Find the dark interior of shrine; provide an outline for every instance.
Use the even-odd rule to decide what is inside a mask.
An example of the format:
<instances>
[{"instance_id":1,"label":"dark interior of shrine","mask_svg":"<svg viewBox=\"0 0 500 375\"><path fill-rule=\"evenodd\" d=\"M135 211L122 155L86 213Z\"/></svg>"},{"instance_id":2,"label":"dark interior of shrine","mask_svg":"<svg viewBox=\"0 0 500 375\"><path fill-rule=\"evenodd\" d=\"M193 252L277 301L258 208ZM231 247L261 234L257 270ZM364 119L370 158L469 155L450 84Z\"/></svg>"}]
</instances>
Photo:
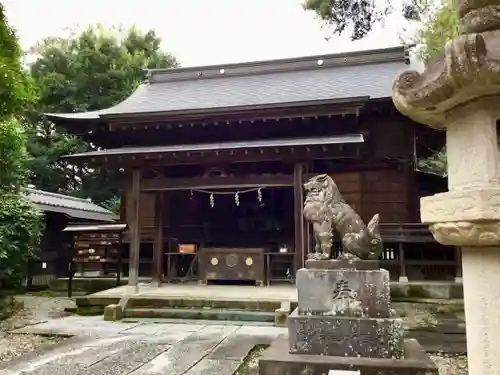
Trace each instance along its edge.
<instances>
[{"instance_id":1,"label":"dark interior of shrine","mask_svg":"<svg viewBox=\"0 0 500 375\"><path fill-rule=\"evenodd\" d=\"M293 192L291 188L271 188L267 189L251 188L239 191L230 189L218 190L188 190L172 192L169 201L171 205L171 209L165 212L168 225L166 236L179 243L195 243L202 247L262 247L272 251L283 245L290 246L293 241Z\"/></svg>"}]
</instances>

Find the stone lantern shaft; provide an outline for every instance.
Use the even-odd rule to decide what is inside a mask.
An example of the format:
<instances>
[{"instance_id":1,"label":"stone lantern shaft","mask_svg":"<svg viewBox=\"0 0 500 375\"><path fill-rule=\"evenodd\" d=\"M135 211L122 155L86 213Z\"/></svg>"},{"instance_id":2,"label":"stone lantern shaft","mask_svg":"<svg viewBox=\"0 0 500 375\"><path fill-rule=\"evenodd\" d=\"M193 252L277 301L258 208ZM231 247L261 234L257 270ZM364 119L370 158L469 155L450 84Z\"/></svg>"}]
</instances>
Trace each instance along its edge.
<instances>
[{"instance_id":1,"label":"stone lantern shaft","mask_svg":"<svg viewBox=\"0 0 500 375\"><path fill-rule=\"evenodd\" d=\"M412 71L405 72L396 79L393 88L393 101L402 113L419 122L435 128L446 129L446 148L448 160L448 192L421 199L421 221L428 224L436 240L442 244L461 247L469 366L469 374L474 375L500 375L500 209L499 158L497 124L500 114L500 0L460 0L455 3L460 21L462 33L446 45L443 55L429 64L423 73Z\"/></svg>"}]
</instances>

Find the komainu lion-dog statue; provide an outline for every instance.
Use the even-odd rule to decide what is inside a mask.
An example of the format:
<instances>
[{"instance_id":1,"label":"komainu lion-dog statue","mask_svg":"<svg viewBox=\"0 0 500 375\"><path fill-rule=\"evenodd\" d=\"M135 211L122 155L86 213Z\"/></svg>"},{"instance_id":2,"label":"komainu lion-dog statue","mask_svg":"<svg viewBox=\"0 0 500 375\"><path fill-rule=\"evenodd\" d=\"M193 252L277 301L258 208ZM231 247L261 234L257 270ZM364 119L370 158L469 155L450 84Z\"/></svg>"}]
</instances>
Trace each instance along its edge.
<instances>
[{"instance_id":1,"label":"komainu lion-dog statue","mask_svg":"<svg viewBox=\"0 0 500 375\"><path fill-rule=\"evenodd\" d=\"M315 237L315 246L314 253L307 254L309 259L329 259L331 254L333 229L341 235L343 252L337 259L355 260L378 259L384 249L379 231L379 215L375 214L366 226L360 217L343 199L337 186L331 177L325 174L321 174L314 177L304 184L306 195L304 206L304 216L306 220L312 223Z\"/></svg>"}]
</instances>

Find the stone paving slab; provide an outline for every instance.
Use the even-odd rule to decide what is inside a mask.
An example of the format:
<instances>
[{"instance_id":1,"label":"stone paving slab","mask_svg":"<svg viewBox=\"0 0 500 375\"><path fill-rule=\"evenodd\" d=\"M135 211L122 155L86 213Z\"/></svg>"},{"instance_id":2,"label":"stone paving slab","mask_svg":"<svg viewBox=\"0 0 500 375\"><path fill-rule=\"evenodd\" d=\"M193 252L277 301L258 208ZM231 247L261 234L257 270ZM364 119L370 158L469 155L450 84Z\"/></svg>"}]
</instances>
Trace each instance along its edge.
<instances>
[{"instance_id":1,"label":"stone paving slab","mask_svg":"<svg viewBox=\"0 0 500 375\"><path fill-rule=\"evenodd\" d=\"M282 328L214 324L204 325L202 321L195 324L152 323L138 322L134 323L106 322L100 317L65 317L17 330L15 332L44 334L61 333L75 336L66 343L24 358L6 365L0 371L0 375L155 375L163 374L176 375L232 375L252 348L259 344L268 344L278 335L287 331Z\"/></svg>"},{"instance_id":2,"label":"stone paving slab","mask_svg":"<svg viewBox=\"0 0 500 375\"><path fill-rule=\"evenodd\" d=\"M159 374L180 375L185 374L186 372L218 345L230 334L236 331L240 327L214 326L207 326L200 330L193 333L180 342L167 352L159 356L152 362L132 373L131 375Z\"/></svg>"},{"instance_id":3,"label":"stone paving slab","mask_svg":"<svg viewBox=\"0 0 500 375\"><path fill-rule=\"evenodd\" d=\"M136 325L126 330L122 331L122 333L129 334L136 334L159 335L166 334L176 332L184 332L191 333L202 329L205 326L201 324L161 324L157 323L153 324L143 324L137 323Z\"/></svg>"},{"instance_id":4,"label":"stone paving slab","mask_svg":"<svg viewBox=\"0 0 500 375\"><path fill-rule=\"evenodd\" d=\"M120 333L140 325L140 323L107 322L102 319L102 316L92 317L71 316L71 317L50 320L39 324L28 326L12 331L12 333L36 334L70 336L108 336Z\"/></svg>"},{"instance_id":5,"label":"stone paving slab","mask_svg":"<svg viewBox=\"0 0 500 375\"><path fill-rule=\"evenodd\" d=\"M243 360L250 350L256 345L263 341L262 338L259 341L259 337L250 335L242 334L235 334L227 337L212 351L207 355L207 359L222 360Z\"/></svg>"},{"instance_id":6,"label":"stone paving slab","mask_svg":"<svg viewBox=\"0 0 500 375\"><path fill-rule=\"evenodd\" d=\"M236 360L227 360L207 359L203 359L199 362L192 368L185 373L185 375L232 375L238 368L242 361Z\"/></svg>"}]
</instances>

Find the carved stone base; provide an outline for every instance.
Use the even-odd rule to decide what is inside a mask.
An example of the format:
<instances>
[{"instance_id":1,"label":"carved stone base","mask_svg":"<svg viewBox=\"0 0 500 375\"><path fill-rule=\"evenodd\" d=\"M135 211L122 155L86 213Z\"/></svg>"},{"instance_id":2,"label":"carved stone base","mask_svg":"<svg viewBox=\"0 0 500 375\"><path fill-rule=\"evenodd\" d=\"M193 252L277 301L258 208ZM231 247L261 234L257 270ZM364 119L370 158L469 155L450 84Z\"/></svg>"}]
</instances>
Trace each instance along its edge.
<instances>
[{"instance_id":1,"label":"carved stone base","mask_svg":"<svg viewBox=\"0 0 500 375\"><path fill-rule=\"evenodd\" d=\"M288 326L290 354L309 354L337 356L380 358L400 358L402 354L403 334L404 332L401 319L387 318L383 319L377 318L361 318L326 316L309 316L299 315L297 309L288 316Z\"/></svg>"},{"instance_id":2,"label":"carved stone base","mask_svg":"<svg viewBox=\"0 0 500 375\"><path fill-rule=\"evenodd\" d=\"M474 189L467 189L447 192L421 198L421 222L428 223L454 222L483 220L490 221L500 221L500 191L500 187L495 185L487 187L485 186Z\"/></svg>"},{"instance_id":3,"label":"carved stone base","mask_svg":"<svg viewBox=\"0 0 500 375\"><path fill-rule=\"evenodd\" d=\"M359 371L361 375L438 375L438 370L435 364L426 354L423 348L414 340L405 340L404 345L404 357L399 359L375 358L365 358L338 356L307 355L305 354L290 354L287 341L284 336L279 336L265 352L259 361L259 375L282 375L297 374L320 375L328 374L330 370Z\"/></svg>"},{"instance_id":4,"label":"carved stone base","mask_svg":"<svg viewBox=\"0 0 500 375\"><path fill-rule=\"evenodd\" d=\"M306 269L329 269L333 270L344 269L370 270L375 270L379 269L379 262L376 260L339 260L335 259L323 260L316 260L310 259L306 261Z\"/></svg>"},{"instance_id":5,"label":"carved stone base","mask_svg":"<svg viewBox=\"0 0 500 375\"><path fill-rule=\"evenodd\" d=\"M385 318L391 317L389 272L381 269L375 270L366 270L344 269L337 270L327 269L299 269L296 274L296 278L299 314L346 316Z\"/></svg>"}]
</instances>

